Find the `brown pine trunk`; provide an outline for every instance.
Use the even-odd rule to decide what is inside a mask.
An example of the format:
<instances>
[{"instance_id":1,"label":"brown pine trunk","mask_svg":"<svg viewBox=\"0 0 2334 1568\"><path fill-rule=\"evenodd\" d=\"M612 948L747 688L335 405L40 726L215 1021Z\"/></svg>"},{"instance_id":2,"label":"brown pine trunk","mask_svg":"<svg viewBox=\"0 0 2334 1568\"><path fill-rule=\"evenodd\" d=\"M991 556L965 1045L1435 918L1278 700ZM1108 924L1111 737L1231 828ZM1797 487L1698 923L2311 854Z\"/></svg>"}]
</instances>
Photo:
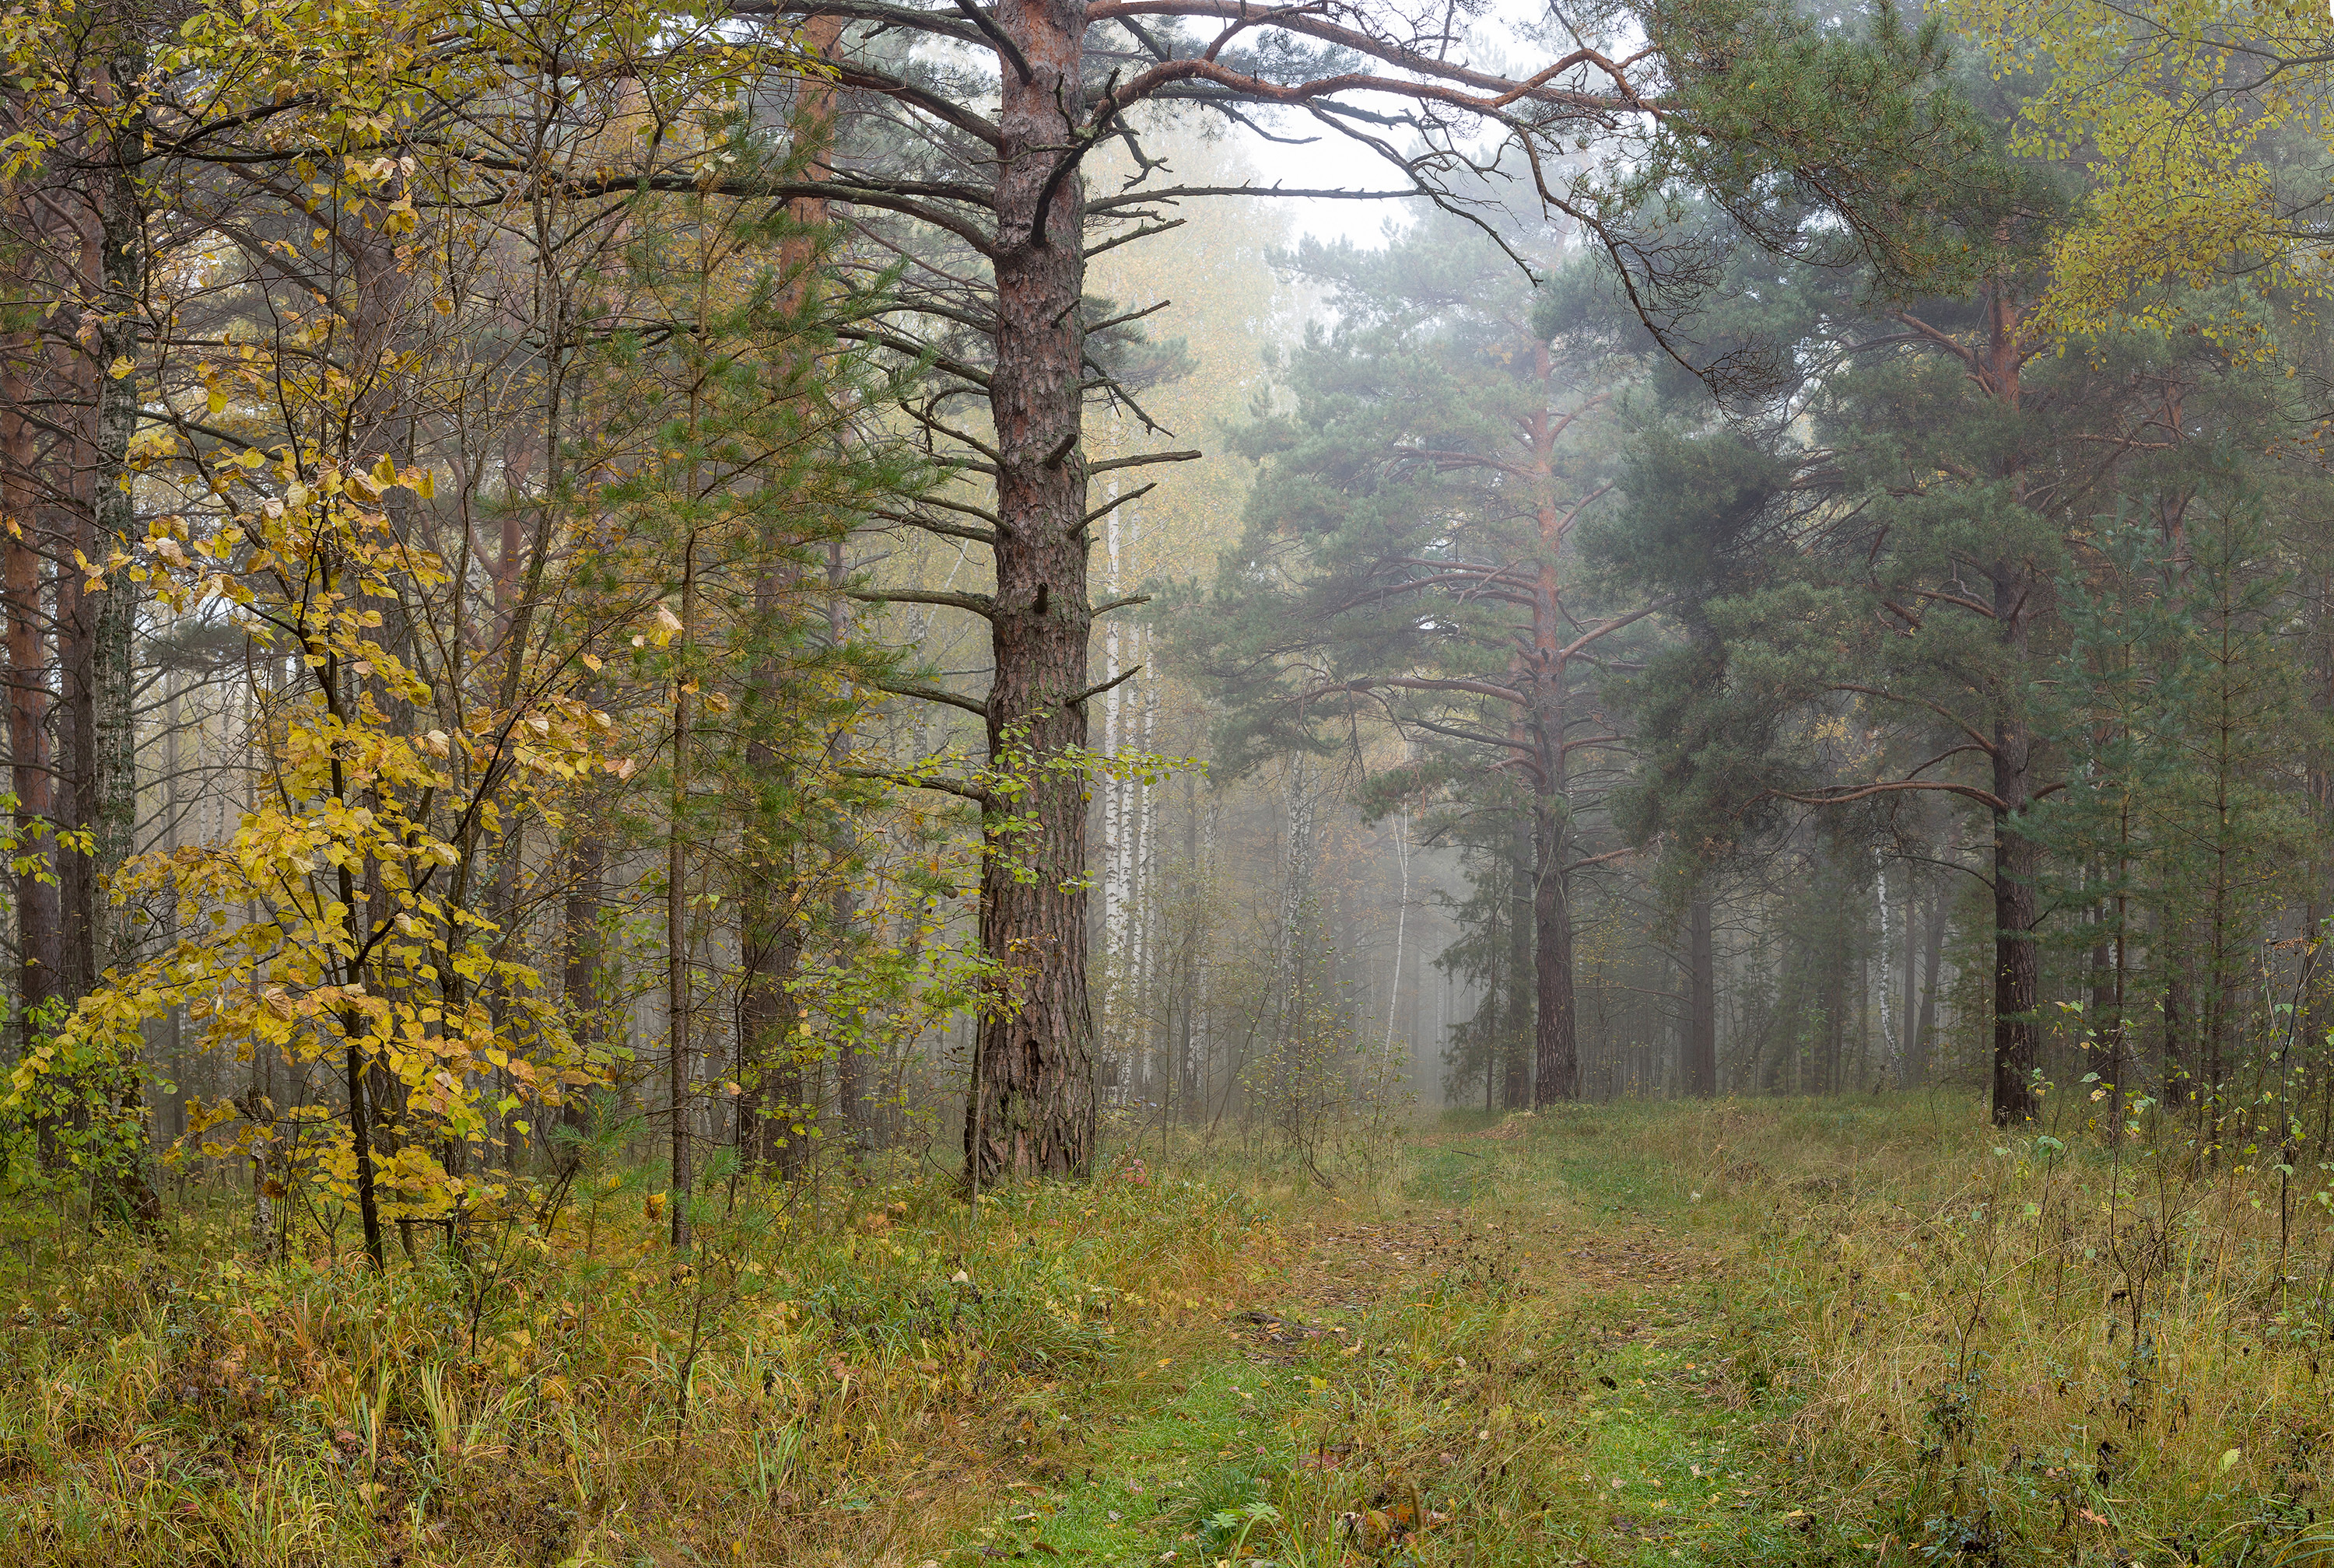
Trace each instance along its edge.
<instances>
[{"instance_id":1,"label":"brown pine trunk","mask_svg":"<svg viewBox=\"0 0 2334 1568\"><path fill-rule=\"evenodd\" d=\"M749 867L741 926L743 971L739 1002L740 1079L745 1086L738 1112L738 1141L741 1158L749 1167L773 1167L790 1183L805 1174L808 1143L792 1129L805 1114L802 1070L793 1055L792 1036L797 1019L796 1003L788 987L799 970L801 945L799 919L791 907L780 866ZM748 746L748 765L753 765L756 748Z\"/></svg>"},{"instance_id":2,"label":"brown pine trunk","mask_svg":"<svg viewBox=\"0 0 2334 1568\"><path fill-rule=\"evenodd\" d=\"M1080 0L1002 0L994 14L1029 67L1003 70L997 203L997 323L989 401L998 449L997 582L991 617L994 676L986 708L990 755L1012 772L1085 746L1090 606L1086 581L1085 463L1078 448L1082 413L1084 191L1076 174L1055 175L1085 111L1081 72L1085 17ZM982 1187L1002 1178L1087 1174L1094 1157L1093 1024L1087 986L1085 780L1075 772L1038 766L1025 794L998 806L1029 821L1027 829L992 842L980 884L979 935L998 976L981 1019L966 1130L968 1171Z\"/></svg>"},{"instance_id":3,"label":"brown pine trunk","mask_svg":"<svg viewBox=\"0 0 2334 1568\"><path fill-rule=\"evenodd\" d=\"M58 674L59 745L52 753L58 783L52 798L63 825L78 830L93 829L99 811L100 785L96 772L95 608L81 573L66 565L54 572L52 590ZM61 919L58 994L69 1008L92 989L96 974L97 898L93 862L86 853L70 853L59 856L56 868ZM98 553L94 513L95 444L92 438L97 380L94 368L82 359L72 366L74 397L88 399L93 413L64 445L71 457L70 501L63 511L51 551L61 563Z\"/></svg>"},{"instance_id":4,"label":"brown pine trunk","mask_svg":"<svg viewBox=\"0 0 2334 1568\"><path fill-rule=\"evenodd\" d=\"M142 357L138 317L145 284L146 239L142 207L128 160L140 154L146 114L132 110L115 139L111 165L101 177L100 217L103 313L95 335L95 457L92 502L93 562L132 549L139 541L135 501L129 488L130 454L140 416L140 378L111 373L115 364L139 365ZM92 977L107 966L127 966L134 955L134 937L126 923L111 919L102 890L132 853L136 829L135 629L140 586L127 571L111 572L90 615L90 810L84 819L92 828ZM109 72L109 81L135 81L142 70L143 46L132 36Z\"/></svg>"},{"instance_id":5,"label":"brown pine trunk","mask_svg":"<svg viewBox=\"0 0 2334 1568\"><path fill-rule=\"evenodd\" d=\"M2036 848L2004 822L1998 822L1994 861L1995 962L1992 1111L1997 1125L2021 1125L2033 1120L2037 1111L2031 1079L2039 1059L2036 1007L2039 996L2039 960L2033 933L2037 912L2033 880L2039 857Z\"/></svg>"},{"instance_id":6,"label":"brown pine trunk","mask_svg":"<svg viewBox=\"0 0 2334 1568\"><path fill-rule=\"evenodd\" d=\"M1519 872L1529 869L1531 895L1529 908L1534 1002L1532 1104L1536 1109L1579 1097L1579 1074L1573 955L1566 870L1565 802L1543 793L1535 799L1530 861L1519 864Z\"/></svg>"},{"instance_id":7,"label":"brown pine trunk","mask_svg":"<svg viewBox=\"0 0 2334 1568\"><path fill-rule=\"evenodd\" d=\"M2033 1121L2038 1109L2032 1081L2039 1061L2040 967L2034 930L2040 918L2035 879L2040 868L2040 848L2019 831L2019 817L2031 799L2029 768L2033 741L2021 715L2012 709L1997 721L1992 733L1993 794L2002 803L1994 815L1993 898L1995 922L1992 1118L1997 1126L2017 1126ZM2036 588L2030 570L2001 563L1993 572L1996 610L2015 659L2025 653L2024 608Z\"/></svg>"},{"instance_id":8,"label":"brown pine trunk","mask_svg":"<svg viewBox=\"0 0 2334 1568\"><path fill-rule=\"evenodd\" d=\"M1531 428L1538 504L1536 521L1539 554L1534 587L1529 719L1535 762L1533 923L1536 1004L1534 1037L1535 1079L1532 1103L1536 1109L1578 1098L1580 1083L1573 945L1568 895L1571 842L1566 741L1567 721L1564 620L1558 562L1567 519L1558 505L1554 490L1556 446L1567 421L1553 414L1554 377L1551 353L1544 342L1536 349L1536 364L1545 402L1532 415Z\"/></svg>"},{"instance_id":9,"label":"brown pine trunk","mask_svg":"<svg viewBox=\"0 0 2334 1568\"><path fill-rule=\"evenodd\" d=\"M749 832L740 911L741 975L738 1017L739 1080L744 1090L738 1111L737 1145L748 1168L775 1167L788 1182L799 1180L807 1171L809 1143L792 1130L813 1113L805 1101L804 1074L793 1049L798 1010L789 986L798 975L803 940L790 823L767 821ZM775 705L783 700L781 668L775 654L765 652L749 677L743 712L748 736L745 755L749 789L776 783L787 759L769 737L772 725L784 722ZM774 637L792 567L779 559L780 544L766 542L767 562L756 582L755 618L762 637Z\"/></svg>"},{"instance_id":10,"label":"brown pine trunk","mask_svg":"<svg viewBox=\"0 0 2334 1568\"><path fill-rule=\"evenodd\" d=\"M0 520L10 526L0 546L0 595L5 602L9 747L21 868L14 875L15 918L20 946L18 976L19 1052L34 1044L43 1009L59 994L62 977L61 913L54 875L55 843L43 825L54 820L47 726L50 699L42 600L42 560L35 543L35 494L32 472L37 444L31 422L24 415L26 384L12 364L0 416L0 447L5 447L5 468L0 470Z\"/></svg>"},{"instance_id":11,"label":"brown pine trunk","mask_svg":"<svg viewBox=\"0 0 2334 1568\"><path fill-rule=\"evenodd\" d=\"M1999 714L1992 734L1994 813L1995 1008L1992 1078L1992 1116L1996 1125L2017 1126L2032 1121L2038 1109L2031 1079L2039 1063L2040 968L2034 932L2039 918L2035 877L2040 868L2040 848L2019 832L2019 819L2033 798L2030 774L2034 739L2015 688L1995 692ZM2011 299L2006 281L1996 279L1987 293L1988 337L1980 382L2009 410L2019 408L2024 346L2021 306ZM2029 652L2029 630L2048 586L2024 560L1995 561L1991 572L1994 620L2011 670L2023 669ZM2014 457L2004 476L2014 497L2023 498L2022 457Z\"/></svg>"}]
</instances>

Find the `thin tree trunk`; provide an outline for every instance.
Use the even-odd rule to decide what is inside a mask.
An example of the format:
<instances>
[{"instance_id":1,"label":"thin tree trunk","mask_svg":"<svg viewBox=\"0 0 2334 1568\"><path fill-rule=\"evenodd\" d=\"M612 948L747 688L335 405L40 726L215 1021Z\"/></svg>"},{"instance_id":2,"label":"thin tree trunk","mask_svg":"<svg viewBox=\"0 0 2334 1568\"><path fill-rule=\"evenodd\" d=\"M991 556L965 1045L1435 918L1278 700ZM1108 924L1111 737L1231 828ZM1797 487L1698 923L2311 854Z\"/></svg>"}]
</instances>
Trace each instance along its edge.
<instances>
[{"instance_id":1,"label":"thin tree trunk","mask_svg":"<svg viewBox=\"0 0 2334 1568\"><path fill-rule=\"evenodd\" d=\"M1899 1015L1897 1076L1898 1087L1910 1087L1916 1082L1917 1058L1920 1046L1919 1021L1920 892L1921 875L1908 863L1905 871L1906 888L1903 911L1902 983Z\"/></svg>"},{"instance_id":2,"label":"thin tree trunk","mask_svg":"<svg viewBox=\"0 0 2334 1568\"><path fill-rule=\"evenodd\" d=\"M1542 402L1530 415L1538 553L1532 597L1532 646L1529 666L1529 718L1534 779L1532 901L1535 995L1532 1104L1536 1109L1578 1098L1580 1081L1573 941L1568 895L1571 847L1571 805L1568 796L1567 650L1572 633L1564 615L1559 559L1571 515L1558 506L1554 488L1556 446L1569 420L1556 416L1553 358L1544 341L1534 347Z\"/></svg>"},{"instance_id":3,"label":"thin tree trunk","mask_svg":"<svg viewBox=\"0 0 2334 1568\"><path fill-rule=\"evenodd\" d=\"M1501 1041L1501 1096L1504 1106L1513 1111L1547 1102L1535 1095L1534 1080L1542 1065L1538 1057L1549 1034L1543 1026L1550 999L1546 992L1556 971L1550 967L1548 937L1563 921L1559 891L1555 913L1543 922L1540 910L1561 879L1541 875L1548 838L1537 812L1531 823L1519 823L1510 851L1510 909L1508 970L1511 979L1509 1039ZM1558 952L1565 960L1561 973L1569 980L1569 932L1567 925ZM1556 1004L1568 1007L1571 999L1567 984ZM1577 1093L1577 1058L1568 1063ZM1553 1071L1567 1072L1566 1062L1552 1062Z\"/></svg>"},{"instance_id":4,"label":"thin tree trunk","mask_svg":"<svg viewBox=\"0 0 2334 1568\"><path fill-rule=\"evenodd\" d=\"M1934 1034L1944 941L1950 912L1950 899L1945 890L1940 887L1933 897L1924 940L1923 980L1916 1026L1913 1034L1914 1049L1910 1061L1908 1087L1925 1082L1930 1075L1931 1043Z\"/></svg>"},{"instance_id":5,"label":"thin tree trunk","mask_svg":"<svg viewBox=\"0 0 2334 1568\"><path fill-rule=\"evenodd\" d=\"M566 1015L578 1044L588 1049L601 1041L605 1024L600 984L599 914L604 896L605 842L587 826L570 844L568 885L562 913L563 987ZM570 1170L582 1157L583 1141L590 1130L587 1112L577 1088L563 1089L559 1115L564 1135L560 1164Z\"/></svg>"},{"instance_id":6,"label":"thin tree trunk","mask_svg":"<svg viewBox=\"0 0 2334 1568\"><path fill-rule=\"evenodd\" d=\"M695 603L695 533L685 544L681 595L680 657L674 679L670 813L668 838L667 956L668 1055L668 1099L670 1119L670 1240L673 1249L685 1251L690 1244L688 1203L692 1180L690 1157L690 1004L686 914L686 834L689 812L690 685L689 661Z\"/></svg>"},{"instance_id":7,"label":"thin tree trunk","mask_svg":"<svg viewBox=\"0 0 2334 1568\"><path fill-rule=\"evenodd\" d=\"M2035 880L2040 850L2005 818L1997 818L1994 853L1993 903L1995 924L1992 1117L1997 1125L2016 1126L2033 1121L2037 1111L2032 1078L2039 1061L2037 1009L2040 987L2039 958L2033 932L2037 919Z\"/></svg>"},{"instance_id":8,"label":"thin tree trunk","mask_svg":"<svg viewBox=\"0 0 2334 1568\"><path fill-rule=\"evenodd\" d=\"M1705 1098L1717 1093L1716 1000L1712 908L1709 898L1698 894L1688 906L1688 967L1689 1005L1683 1084L1688 1094Z\"/></svg>"}]
</instances>

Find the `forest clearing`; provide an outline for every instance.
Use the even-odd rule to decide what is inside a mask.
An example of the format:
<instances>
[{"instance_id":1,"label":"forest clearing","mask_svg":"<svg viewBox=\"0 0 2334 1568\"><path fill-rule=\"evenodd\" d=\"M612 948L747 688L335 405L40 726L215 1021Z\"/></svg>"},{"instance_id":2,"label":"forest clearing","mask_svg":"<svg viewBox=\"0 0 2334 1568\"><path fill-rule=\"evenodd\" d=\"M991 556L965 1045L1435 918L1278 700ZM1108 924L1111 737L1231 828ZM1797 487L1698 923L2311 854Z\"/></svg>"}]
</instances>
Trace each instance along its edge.
<instances>
[{"instance_id":1,"label":"forest clearing","mask_svg":"<svg viewBox=\"0 0 2334 1568\"><path fill-rule=\"evenodd\" d=\"M2056 1147L2047 1134L2001 1144L1965 1097L1911 1095L1452 1116L1404 1145L1371 1182L1335 1193L1229 1159L1125 1157L1095 1184L984 1198L978 1220L936 1182L839 1191L773 1232L701 1217L698 1273L673 1269L638 1181L582 1182L550 1247L464 1262L439 1248L377 1283L350 1256L238 1262L229 1217L202 1208L150 1249L22 1246L4 1282L10 1380L0 1399L0 1560L14 1563L979 1563L997 1562L1362 1563L2312 1563L2334 1548L2319 1337L2334 1234L2314 1204L2281 1215L2277 1173Z\"/></svg>"},{"instance_id":2,"label":"forest clearing","mask_svg":"<svg viewBox=\"0 0 2334 1568\"><path fill-rule=\"evenodd\" d=\"M2333 1568L2334 1191L2334 12L2266 0L0 0L0 1568L661 1568L686 1563L1352 1568L1727 1564Z\"/></svg>"}]
</instances>

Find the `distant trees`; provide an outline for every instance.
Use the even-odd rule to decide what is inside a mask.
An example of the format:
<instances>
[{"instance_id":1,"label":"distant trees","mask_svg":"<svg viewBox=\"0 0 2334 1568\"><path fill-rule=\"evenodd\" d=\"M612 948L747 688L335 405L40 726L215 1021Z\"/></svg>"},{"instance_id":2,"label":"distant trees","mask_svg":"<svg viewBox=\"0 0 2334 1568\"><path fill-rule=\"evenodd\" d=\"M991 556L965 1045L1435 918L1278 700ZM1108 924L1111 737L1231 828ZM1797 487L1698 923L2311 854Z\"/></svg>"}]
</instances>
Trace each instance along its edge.
<instances>
[{"instance_id":1,"label":"distant trees","mask_svg":"<svg viewBox=\"0 0 2334 1568\"><path fill-rule=\"evenodd\" d=\"M1534 293L1499 250L1453 219L1423 223L1380 253L1307 246L1297 265L1328 288L1340 324L1289 356L1272 412L1241 434L1243 449L1269 460L1250 499L1248 538L1220 568L1204 636L1230 709L1235 756L1278 746L1319 750L1361 726L1385 725L1406 742L1410 759L1380 773L1377 798L1430 803L1436 821L1484 812L1513 827L1455 831L1479 844L1515 907L1490 917L1514 953L1487 951L1470 967L1490 983L1482 1030L1497 1036L1503 971L1526 1003L1508 1007L1510 1028L1533 1038L1529 1073L1535 1104L1573 1098L1578 1088L1571 886L1579 868L1612 858L1589 845L1598 794L1622 742L1590 679L1651 610L1611 607L1581 583L1574 528L1613 488L1614 404L1633 367L1614 347L1611 318L1582 317L1549 328Z\"/></svg>"},{"instance_id":2,"label":"distant trees","mask_svg":"<svg viewBox=\"0 0 2334 1568\"><path fill-rule=\"evenodd\" d=\"M1691 636L1649 671L1637 694L1646 734L1662 737L1632 805L1635 830L1734 845L1772 832L1794 805L1846 814L1857 832L1917 844L1908 804L1929 797L1975 808L1986 824L1992 928L1992 1101L1998 1121L2020 1124L2035 1117L2047 1021L2043 947L2053 888L2094 909L2126 873L2088 842L2073 866L2053 865L2054 797L2072 787L2095 813L2103 778L2128 776L2127 729L2104 714L2088 726L2042 718L2068 703L2117 702L2114 661L2093 650L2075 668L2053 662L2071 634L2064 606L2095 582L2132 582L2104 544L2138 520L2187 562L2197 522L2244 510L2244 495L2280 470L2274 444L2303 418L2282 379L2204 326L2223 303L2199 297L2167 308L2167 325L2089 338L2064 354L2032 316L2048 278L2038 245L2004 252L1972 295L1853 308L1813 278L1770 284L1759 322L1805 368L1763 436L1710 426L1650 437L1633 469L1631 528L1618 529L1611 548L1638 582L1677 595ZM2233 599L2217 611L2177 597L2231 632L2264 589L2220 579ZM2152 942L2169 975L2189 941L2185 919L2167 914ZM2180 1037L2185 992L2168 977L2166 1043ZM2127 959L2127 907L2096 935ZM2153 702L2173 691L2150 677ZM2161 890L2198 885L2176 874Z\"/></svg>"}]
</instances>

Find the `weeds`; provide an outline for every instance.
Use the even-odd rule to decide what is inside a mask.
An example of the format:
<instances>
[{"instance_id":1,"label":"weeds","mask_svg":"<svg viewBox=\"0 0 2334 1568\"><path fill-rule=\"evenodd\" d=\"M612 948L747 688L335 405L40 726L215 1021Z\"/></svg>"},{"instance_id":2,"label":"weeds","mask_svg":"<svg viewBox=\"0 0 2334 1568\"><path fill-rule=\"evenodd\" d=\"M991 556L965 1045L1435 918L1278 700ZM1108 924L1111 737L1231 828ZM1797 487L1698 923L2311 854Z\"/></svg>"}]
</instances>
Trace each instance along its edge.
<instances>
[{"instance_id":1,"label":"weeds","mask_svg":"<svg viewBox=\"0 0 2334 1568\"><path fill-rule=\"evenodd\" d=\"M1437 1135L1383 1172L1383 1187L1324 1195L1298 1170L1270 1194L1166 1177L983 1197L976 1215L940 1185L870 1188L844 1216L789 1216L719 1171L695 1198L696 1252L677 1266L639 1172L583 1165L566 1207L486 1274L428 1232L413 1260L378 1276L342 1255L253 1255L235 1217L198 1212L149 1248L102 1255L51 1234L0 1287L0 1563L667 1564L705 1560L984 1568L998 1557L1288 1568L1502 1568L1510 1564L2297 1564L2333 1560L2326 1299L2310 1287L2329 1239L2322 1204L2278 1201L2292 1172L2238 1169L2142 1140L2104 1149L1999 1140L1974 1112L1911 1097L1883 1102L1599 1108ZM1417 1207L1464 1169L1471 1204Z\"/></svg>"},{"instance_id":2,"label":"weeds","mask_svg":"<svg viewBox=\"0 0 2334 1568\"><path fill-rule=\"evenodd\" d=\"M50 1250L0 1284L0 1563L199 1564L623 1561L696 1551L773 1561L873 1562L891 1535L984 1510L989 1488L973 1478L1022 1456L998 1431L1005 1415L1113 1356L1124 1327L1178 1314L1193 1291L1216 1292L1270 1236L1249 1210L1183 1181L985 1198L977 1226L943 1188L897 1188L857 1227L783 1226L767 1200L701 1203L693 1259L677 1269L632 1177L603 1177L533 1245L512 1248L481 1310L482 1247L465 1260L426 1235L415 1259L378 1276L344 1256L254 1256L235 1217L198 1215L154 1248L101 1259Z\"/></svg>"}]
</instances>

